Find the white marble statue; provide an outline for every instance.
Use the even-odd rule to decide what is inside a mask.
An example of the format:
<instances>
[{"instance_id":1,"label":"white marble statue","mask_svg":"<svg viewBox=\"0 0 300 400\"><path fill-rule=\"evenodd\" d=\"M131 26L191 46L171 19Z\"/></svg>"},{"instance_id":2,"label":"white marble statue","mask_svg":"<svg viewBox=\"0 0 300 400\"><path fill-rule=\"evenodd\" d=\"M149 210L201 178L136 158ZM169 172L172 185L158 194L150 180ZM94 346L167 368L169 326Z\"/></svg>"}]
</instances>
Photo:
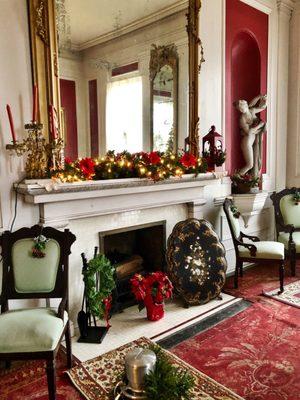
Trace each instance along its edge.
<instances>
[{"instance_id":1,"label":"white marble statue","mask_svg":"<svg viewBox=\"0 0 300 400\"><path fill-rule=\"evenodd\" d=\"M256 115L267 108L266 102L267 98L266 95L258 95L249 103L245 100L239 100L235 102L235 106L241 113L239 123L241 131L241 147L245 162L245 165L238 171L240 175L250 173L255 176L258 176L260 172L262 164L262 136L266 129L266 123L260 120L260 118Z\"/></svg>"}]
</instances>

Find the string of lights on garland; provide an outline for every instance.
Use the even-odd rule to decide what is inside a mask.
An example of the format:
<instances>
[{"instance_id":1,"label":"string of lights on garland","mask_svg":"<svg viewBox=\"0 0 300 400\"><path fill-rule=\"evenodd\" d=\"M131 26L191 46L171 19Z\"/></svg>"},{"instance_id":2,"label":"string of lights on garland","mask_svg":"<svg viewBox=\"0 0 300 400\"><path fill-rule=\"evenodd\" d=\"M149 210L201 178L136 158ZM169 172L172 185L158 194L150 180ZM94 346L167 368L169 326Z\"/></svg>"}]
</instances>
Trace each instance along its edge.
<instances>
[{"instance_id":1,"label":"string of lights on garland","mask_svg":"<svg viewBox=\"0 0 300 400\"><path fill-rule=\"evenodd\" d=\"M108 151L105 156L98 158L84 158L73 161L67 158L65 160L65 168L61 170L52 171L52 177L63 182L75 182L91 180L100 180L130 178L147 178L156 181L167 179L171 177L180 177L185 174L193 174L196 176L200 173L205 173L207 170L207 164L204 158L196 157L189 153L184 153L178 154L157 152L155 151L148 153L144 152L134 153L130 153L126 151L119 153L115 153L115 151Z\"/></svg>"}]
</instances>

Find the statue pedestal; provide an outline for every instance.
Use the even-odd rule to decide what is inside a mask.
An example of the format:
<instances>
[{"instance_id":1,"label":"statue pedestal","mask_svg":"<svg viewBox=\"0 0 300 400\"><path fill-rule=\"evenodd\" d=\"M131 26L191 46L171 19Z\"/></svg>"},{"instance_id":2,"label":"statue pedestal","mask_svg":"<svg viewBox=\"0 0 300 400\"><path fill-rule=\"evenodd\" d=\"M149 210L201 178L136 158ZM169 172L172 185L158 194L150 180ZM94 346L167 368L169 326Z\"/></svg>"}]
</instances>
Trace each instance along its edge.
<instances>
[{"instance_id":1,"label":"statue pedestal","mask_svg":"<svg viewBox=\"0 0 300 400\"><path fill-rule=\"evenodd\" d=\"M232 197L236 206L240 212L243 219L245 228L247 228L249 224L249 221L252 216L257 215L265 208L269 208L269 205L267 204L268 196L268 191L260 191L256 193L238 194L233 194Z\"/></svg>"}]
</instances>

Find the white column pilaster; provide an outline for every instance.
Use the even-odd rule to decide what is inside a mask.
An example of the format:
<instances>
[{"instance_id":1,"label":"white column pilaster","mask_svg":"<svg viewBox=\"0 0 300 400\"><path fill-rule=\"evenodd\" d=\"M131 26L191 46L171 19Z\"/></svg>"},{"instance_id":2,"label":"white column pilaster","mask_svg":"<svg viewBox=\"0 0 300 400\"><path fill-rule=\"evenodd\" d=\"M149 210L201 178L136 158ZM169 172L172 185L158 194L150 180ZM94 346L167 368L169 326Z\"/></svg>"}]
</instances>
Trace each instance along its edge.
<instances>
[{"instance_id":1,"label":"white column pilaster","mask_svg":"<svg viewBox=\"0 0 300 400\"><path fill-rule=\"evenodd\" d=\"M299 113L300 107L300 0L296 0L290 26L290 33L289 82L288 105L288 124L287 147L287 186L293 186L300 187L300 117Z\"/></svg>"},{"instance_id":2,"label":"white column pilaster","mask_svg":"<svg viewBox=\"0 0 300 400\"><path fill-rule=\"evenodd\" d=\"M286 187L287 144L288 102L288 84L289 62L289 41L290 21L295 4L295 0L277 0L278 16L278 58L277 81L277 119L276 130L277 134L276 147L276 190L280 190Z\"/></svg>"}]
</instances>

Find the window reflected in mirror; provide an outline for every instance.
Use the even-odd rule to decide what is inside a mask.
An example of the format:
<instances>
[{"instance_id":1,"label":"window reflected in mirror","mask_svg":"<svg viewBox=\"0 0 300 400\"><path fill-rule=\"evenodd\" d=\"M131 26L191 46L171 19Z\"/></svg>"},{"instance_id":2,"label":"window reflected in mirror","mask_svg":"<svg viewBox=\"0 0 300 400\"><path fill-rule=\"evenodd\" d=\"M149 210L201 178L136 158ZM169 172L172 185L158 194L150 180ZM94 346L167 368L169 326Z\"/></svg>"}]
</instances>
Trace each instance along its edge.
<instances>
[{"instance_id":1,"label":"window reflected in mirror","mask_svg":"<svg viewBox=\"0 0 300 400\"><path fill-rule=\"evenodd\" d=\"M173 88L174 84L173 73L172 69L169 65L165 65L160 70L155 77L153 85L153 150L162 152L167 151L172 152L174 149L174 94Z\"/></svg>"},{"instance_id":2,"label":"window reflected in mirror","mask_svg":"<svg viewBox=\"0 0 300 400\"><path fill-rule=\"evenodd\" d=\"M142 79L139 75L134 77L131 77L113 80L107 84L106 109L106 149L121 152L124 150L131 152L139 152L143 147L143 136L142 138L143 127L142 102L143 102Z\"/></svg>"}]
</instances>

